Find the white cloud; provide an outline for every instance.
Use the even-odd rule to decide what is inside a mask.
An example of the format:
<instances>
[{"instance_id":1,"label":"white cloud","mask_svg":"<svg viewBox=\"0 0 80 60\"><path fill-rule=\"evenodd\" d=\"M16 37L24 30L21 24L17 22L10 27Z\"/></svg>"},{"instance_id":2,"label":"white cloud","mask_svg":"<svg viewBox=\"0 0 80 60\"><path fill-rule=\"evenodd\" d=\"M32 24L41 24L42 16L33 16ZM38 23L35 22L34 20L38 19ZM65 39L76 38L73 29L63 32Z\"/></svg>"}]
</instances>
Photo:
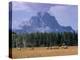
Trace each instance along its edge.
<instances>
[{"instance_id":1,"label":"white cloud","mask_svg":"<svg viewBox=\"0 0 80 60\"><path fill-rule=\"evenodd\" d=\"M77 15L77 6L73 5L57 5L55 6L50 8L50 10L48 12L52 15L56 17L56 19L60 25L65 26L70 26L74 29L77 29L77 19L78 21L77 17L78 13Z\"/></svg>"},{"instance_id":2,"label":"white cloud","mask_svg":"<svg viewBox=\"0 0 80 60\"><path fill-rule=\"evenodd\" d=\"M29 12L33 11L30 7L23 2L12 2L12 10L15 11L26 11L26 9L28 13Z\"/></svg>"},{"instance_id":3,"label":"white cloud","mask_svg":"<svg viewBox=\"0 0 80 60\"><path fill-rule=\"evenodd\" d=\"M45 27L37 28L38 31L42 32L46 32L52 30L47 26Z\"/></svg>"},{"instance_id":4,"label":"white cloud","mask_svg":"<svg viewBox=\"0 0 80 60\"><path fill-rule=\"evenodd\" d=\"M25 18L22 20L12 20L12 29L21 29L22 26L26 25L27 26L31 26L31 22L30 19ZM19 21L19 22L18 23L18 21Z\"/></svg>"},{"instance_id":5,"label":"white cloud","mask_svg":"<svg viewBox=\"0 0 80 60\"><path fill-rule=\"evenodd\" d=\"M30 19L28 20L25 19L21 24L24 26L24 25L29 26L31 26L31 22Z\"/></svg>"},{"instance_id":6,"label":"white cloud","mask_svg":"<svg viewBox=\"0 0 80 60\"><path fill-rule=\"evenodd\" d=\"M58 29L55 30L58 31Z\"/></svg>"},{"instance_id":7,"label":"white cloud","mask_svg":"<svg viewBox=\"0 0 80 60\"><path fill-rule=\"evenodd\" d=\"M19 23L15 20L16 21L12 21L12 29L21 29L21 27L19 26L21 23L20 21Z\"/></svg>"},{"instance_id":8,"label":"white cloud","mask_svg":"<svg viewBox=\"0 0 80 60\"><path fill-rule=\"evenodd\" d=\"M60 5L62 6L57 6L51 7L49 11L48 12L52 15L56 17L56 19L60 25L66 26L70 26L72 24L69 24L70 19L71 17L69 12L71 11L69 11L70 9L69 10L70 6L66 6L62 5L64 6ZM64 23L65 22L67 23Z\"/></svg>"}]
</instances>

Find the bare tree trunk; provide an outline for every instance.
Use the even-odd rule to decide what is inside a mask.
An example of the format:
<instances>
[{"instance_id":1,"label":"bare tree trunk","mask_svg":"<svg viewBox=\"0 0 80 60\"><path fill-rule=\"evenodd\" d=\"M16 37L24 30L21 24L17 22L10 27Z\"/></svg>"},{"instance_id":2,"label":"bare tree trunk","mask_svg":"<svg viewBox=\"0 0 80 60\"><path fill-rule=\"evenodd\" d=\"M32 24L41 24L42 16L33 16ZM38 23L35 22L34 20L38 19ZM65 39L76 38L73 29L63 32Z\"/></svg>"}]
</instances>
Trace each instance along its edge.
<instances>
[{"instance_id":1,"label":"bare tree trunk","mask_svg":"<svg viewBox=\"0 0 80 60\"><path fill-rule=\"evenodd\" d=\"M25 48L26 47L26 43L24 39L23 41L23 47Z\"/></svg>"}]
</instances>

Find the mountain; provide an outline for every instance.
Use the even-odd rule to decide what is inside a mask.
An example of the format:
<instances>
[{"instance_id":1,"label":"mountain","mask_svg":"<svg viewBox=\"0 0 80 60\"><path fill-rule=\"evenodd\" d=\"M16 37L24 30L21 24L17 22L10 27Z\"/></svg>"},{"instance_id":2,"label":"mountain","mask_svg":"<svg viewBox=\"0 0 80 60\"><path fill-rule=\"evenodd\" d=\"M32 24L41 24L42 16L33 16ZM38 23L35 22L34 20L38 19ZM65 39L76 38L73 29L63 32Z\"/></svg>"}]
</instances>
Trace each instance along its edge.
<instances>
[{"instance_id":1,"label":"mountain","mask_svg":"<svg viewBox=\"0 0 80 60\"><path fill-rule=\"evenodd\" d=\"M73 32L74 31L70 26L66 26L65 28L65 26L61 26L57 21L55 17L56 16L52 16L47 12L39 12L38 11L37 16L32 16L28 22L26 20L25 24L24 24L20 27L23 28L19 30L15 30L13 31L20 32Z\"/></svg>"}]
</instances>

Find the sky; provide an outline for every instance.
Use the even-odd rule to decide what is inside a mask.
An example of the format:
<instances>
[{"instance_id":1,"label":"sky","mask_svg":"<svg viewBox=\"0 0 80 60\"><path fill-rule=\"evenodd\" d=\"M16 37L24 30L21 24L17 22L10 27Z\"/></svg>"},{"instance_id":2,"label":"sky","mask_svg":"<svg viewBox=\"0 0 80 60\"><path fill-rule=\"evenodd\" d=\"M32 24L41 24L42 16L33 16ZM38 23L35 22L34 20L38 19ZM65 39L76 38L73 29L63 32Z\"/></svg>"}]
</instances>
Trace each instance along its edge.
<instances>
[{"instance_id":1,"label":"sky","mask_svg":"<svg viewBox=\"0 0 80 60\"><path fill-rule=\"evenodd\" d=\"M65 26L70 26L75 30L79 29L78 28L78 9L77 5L68 5L54 4L48 4L44 3L46 4L42 3L36 3L22 2L18 2L14 1L13 3L12 1L12 29L20 29L21 24L24 24L25 21L27 21L27 25L30 25L29 21L32 16L36 16L38 12L47 12L51 15L56 17L56 19L60 25Z\"/></svg>"}]
</instances>

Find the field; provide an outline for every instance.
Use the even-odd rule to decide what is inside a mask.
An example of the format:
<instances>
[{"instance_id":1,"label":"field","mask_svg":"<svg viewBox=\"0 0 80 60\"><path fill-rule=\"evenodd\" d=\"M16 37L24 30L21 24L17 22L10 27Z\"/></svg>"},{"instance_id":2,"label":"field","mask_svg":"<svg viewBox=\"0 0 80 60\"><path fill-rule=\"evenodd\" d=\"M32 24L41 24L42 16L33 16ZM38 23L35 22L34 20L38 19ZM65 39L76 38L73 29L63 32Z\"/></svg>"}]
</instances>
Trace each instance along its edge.
<instances>
[{"instance_id":1,"label":"field","mask_svg":"<svg viewBox=\"0 0 80 60\"><path fill-rule=\"evenodd\" d=\"M60 47L59 49L47 49L47 47L38 47L40 48L35 47L34 49L30 48L22 48L20 49L16 48L12 48L12 58L23 58L27 57L25 58L30 57L37 57L50 56L58 56L71 55L78 54L78 47L76 46L70 46L66 49Z\"/></svg>"}]
</instances>

